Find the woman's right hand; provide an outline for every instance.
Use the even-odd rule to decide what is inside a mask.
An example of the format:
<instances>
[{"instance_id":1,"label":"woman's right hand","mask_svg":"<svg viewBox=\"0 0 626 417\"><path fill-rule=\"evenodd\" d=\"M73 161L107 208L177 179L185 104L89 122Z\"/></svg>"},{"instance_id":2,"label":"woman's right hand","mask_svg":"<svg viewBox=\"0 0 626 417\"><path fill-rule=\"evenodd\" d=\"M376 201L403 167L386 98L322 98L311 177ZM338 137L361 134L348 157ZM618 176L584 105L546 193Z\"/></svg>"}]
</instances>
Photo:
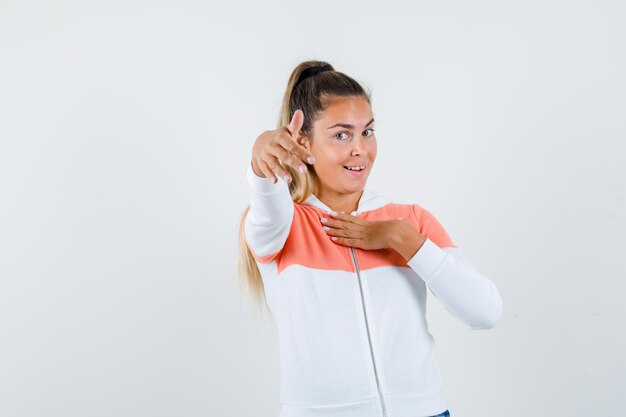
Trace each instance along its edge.
<instances>
[{"instance_id":1,"label":"woman's right hand","mask_svg":"<svg viewBox=\"0 0 626 417\"><path fill-rule=\"evenodd\" d=\"M270 178L274 184L277 182L276 174L280 176L287 182L291 182L291 177L287 171L279 164L279 160L284 163L292 167L298 172L304 173L307 170L306 163L314 164L315 160L312 154L296 142L300 130L304 121L304 116L302 110L297 109L294 113L289 125L283 126L277 129L263 132L256 140L252 149L252 168L256 175L261 177Z\"/></svg>"}]
</instances>

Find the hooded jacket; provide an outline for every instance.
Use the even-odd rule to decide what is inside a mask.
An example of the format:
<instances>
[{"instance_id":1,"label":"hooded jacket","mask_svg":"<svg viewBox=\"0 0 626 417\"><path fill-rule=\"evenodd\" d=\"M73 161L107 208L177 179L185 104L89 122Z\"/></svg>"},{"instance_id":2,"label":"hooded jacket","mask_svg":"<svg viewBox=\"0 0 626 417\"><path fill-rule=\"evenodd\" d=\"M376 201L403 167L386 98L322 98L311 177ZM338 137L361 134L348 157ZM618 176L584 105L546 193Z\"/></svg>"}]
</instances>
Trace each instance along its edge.
<instances>
[{"instance_id":1,"label":"hooded jacket","mask_svg":"<svg viewBox=\"0 0 626 417\"><path fill-rule=\"evenodd\" d=\"M412 224L427 239L409 262L393 249L365 250L334 243L319 220L332 210L313 194L300 204L292 202L287 183L278 177L276 185L268 178L256 176L250 163L246 171L251 193L250 208L244 220L245 239L262 276L266 300L277 329L279 341L281 417L414 417L435 415L448 409L442 390L442 381L435 357L435 340L429 332L426 317L427 287L451 314L474 330L493 328L502 315L502 299L493 282L478 271L464 256L432 213L417 204L399 204L367 187L363 189L357 209L350 214L371 221L402 218Z\"/></svg>"}]
</instances>

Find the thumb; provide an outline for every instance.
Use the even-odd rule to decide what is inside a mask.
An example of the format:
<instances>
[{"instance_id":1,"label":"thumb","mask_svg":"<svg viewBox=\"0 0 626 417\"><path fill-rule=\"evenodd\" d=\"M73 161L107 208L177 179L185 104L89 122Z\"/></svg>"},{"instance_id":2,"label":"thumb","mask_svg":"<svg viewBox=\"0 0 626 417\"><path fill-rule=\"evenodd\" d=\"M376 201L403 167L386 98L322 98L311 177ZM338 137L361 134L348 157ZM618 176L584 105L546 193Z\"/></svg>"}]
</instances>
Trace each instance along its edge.
<instances>
[{"instance_id":1,"label":"thumb","mask_svg":"<svg viewBox=\"0 0 626 417\"><path fill-rule=\"evenodd\" d=\"M290 122L287 127L292 136L293 139L296 140L298 136L298 134L301 129L303 125L304 119L304 115L302 109L297 109L294 113Z\"/></svg>"}]
</instances>

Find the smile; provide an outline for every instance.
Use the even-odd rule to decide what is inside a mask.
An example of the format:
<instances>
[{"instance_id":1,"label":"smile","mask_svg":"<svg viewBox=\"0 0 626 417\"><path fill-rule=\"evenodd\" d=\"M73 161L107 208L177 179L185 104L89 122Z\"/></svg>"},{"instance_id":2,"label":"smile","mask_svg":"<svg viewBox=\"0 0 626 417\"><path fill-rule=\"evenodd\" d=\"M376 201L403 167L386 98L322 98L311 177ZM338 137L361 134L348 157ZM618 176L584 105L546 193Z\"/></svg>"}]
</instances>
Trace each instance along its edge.
<instances>
[{"instance_id":1,"label":"smile","mask_svg":"<svg viewBox=\"0 0 626 417\"><path fill-rule=\"evenodd\" d=\"M344 168L353 171L360 171L365 169L367 167L364 165L360 166L344 166Z\"/></svg>"},{"instance_id":2,"label":"smile","mask_svg":"<svg viewBox=\"0 0 626 417\"><path fill-rule=\"evenodd\" d=\"M352 177L360 177L364 176L366 171L367 165L363 165L359 166L349 166L351 167L345 166L343 167L347 174L351 176Z\"/></svg>"}]
</instances>

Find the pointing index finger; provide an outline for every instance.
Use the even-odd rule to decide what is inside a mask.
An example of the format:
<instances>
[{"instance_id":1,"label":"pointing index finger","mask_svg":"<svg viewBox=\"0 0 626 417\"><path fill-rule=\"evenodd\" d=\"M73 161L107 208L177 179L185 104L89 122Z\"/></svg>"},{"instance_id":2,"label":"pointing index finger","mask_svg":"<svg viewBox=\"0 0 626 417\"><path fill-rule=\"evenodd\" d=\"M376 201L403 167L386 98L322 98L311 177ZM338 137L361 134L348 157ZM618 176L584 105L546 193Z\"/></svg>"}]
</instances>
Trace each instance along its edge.
<instances>
[{"instance_id":1,"label":"pointing index finger","mask_svg":"<svg viewBox=\"0 0 626 417\"><path fill-rule=\"evenodd\" d=\"M296 109L293 115L290 123L288 127L289 131L292 136L293 142L296 146L290 151L297 154L300 158L310 164L312 164L315 162L315 158L304 147L300 145L297 141L299 134L304 122L304 112L300 109Z\"/></svg>"}]
</instances>

